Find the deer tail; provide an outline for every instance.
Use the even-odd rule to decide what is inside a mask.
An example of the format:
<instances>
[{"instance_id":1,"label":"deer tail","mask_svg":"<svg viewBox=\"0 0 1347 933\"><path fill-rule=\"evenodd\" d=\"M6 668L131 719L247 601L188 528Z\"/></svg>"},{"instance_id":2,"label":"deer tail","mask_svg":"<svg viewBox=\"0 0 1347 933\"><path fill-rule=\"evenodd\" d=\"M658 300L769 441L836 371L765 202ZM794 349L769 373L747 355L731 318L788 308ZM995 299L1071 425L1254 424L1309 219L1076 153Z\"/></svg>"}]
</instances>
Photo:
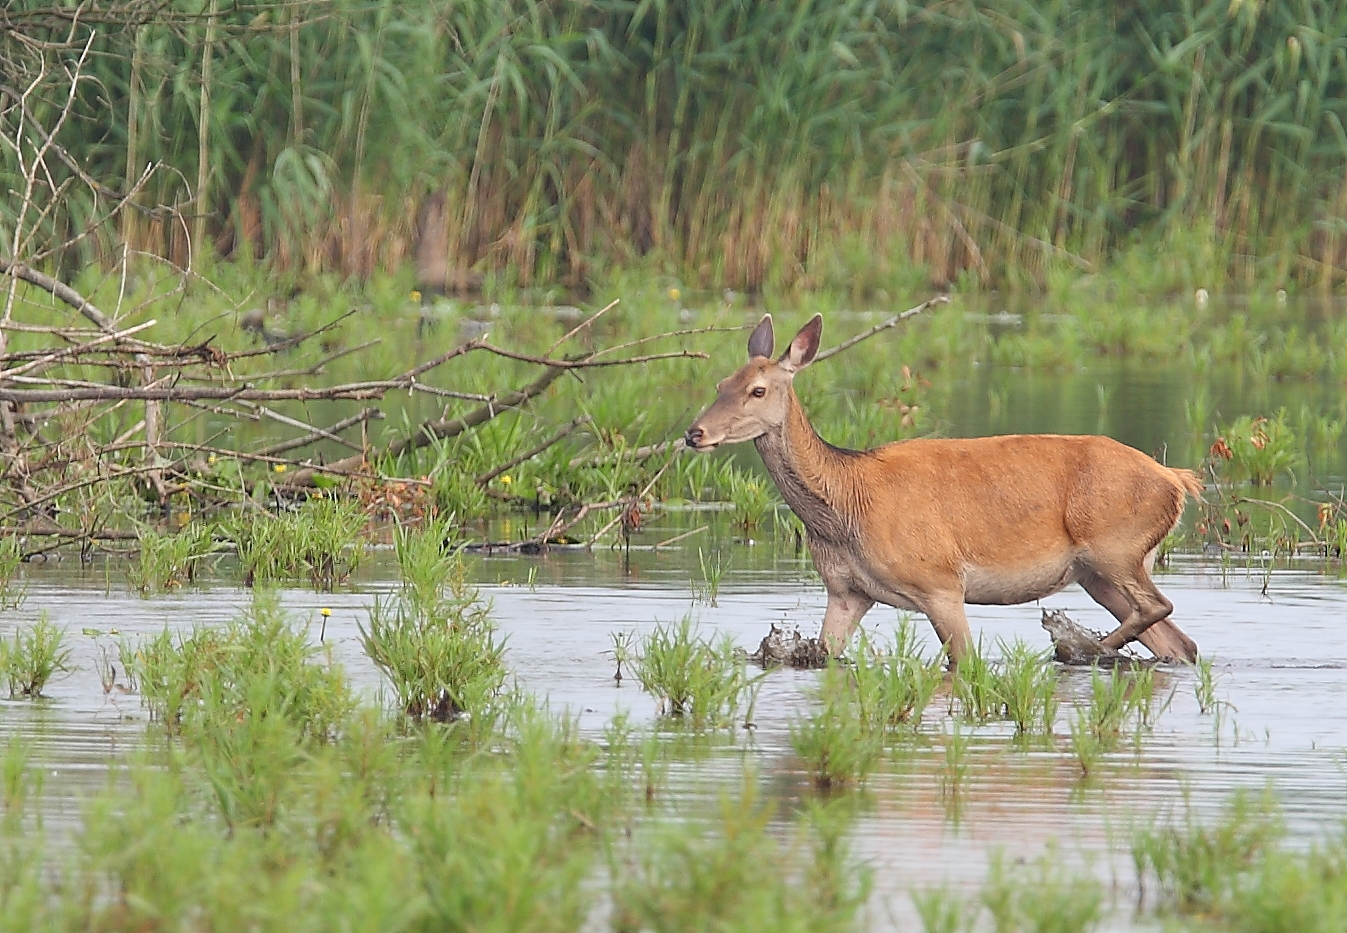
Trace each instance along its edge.
<instances>
[{"instance_id":1,"label":"deer tail","mask_svg":"<svg viewBox=\"0 0 1347 933\"><path fill-rule=\"evenodd\" d=\"M1198 474L1188 469L1171 468L1177 479L1187 494L1201 500L1204 486Z\"/></svg>"}]
</instances>

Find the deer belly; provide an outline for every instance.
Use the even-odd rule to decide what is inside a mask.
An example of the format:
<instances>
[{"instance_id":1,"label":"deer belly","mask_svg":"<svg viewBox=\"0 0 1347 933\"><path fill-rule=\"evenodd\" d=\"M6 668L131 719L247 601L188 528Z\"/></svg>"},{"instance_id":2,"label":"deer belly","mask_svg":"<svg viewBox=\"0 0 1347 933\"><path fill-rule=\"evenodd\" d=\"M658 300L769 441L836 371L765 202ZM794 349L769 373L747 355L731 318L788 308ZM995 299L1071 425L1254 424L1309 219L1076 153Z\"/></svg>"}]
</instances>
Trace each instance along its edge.
<instances>
[{"instance_id":1,"label":"deer belly","mask_svg":"<svg viewBox=\"0 0 1347 933\"><path fill-rule=\"evenodd\" d=\"M1064 557L1057 560L1048 560L1013 566L991 568L983 567L965 567L965 602L986 605L1010 605L1033 601L1057 592L1079 579L1079 569L1074 557Z\"/></svg>"}]
</instances>

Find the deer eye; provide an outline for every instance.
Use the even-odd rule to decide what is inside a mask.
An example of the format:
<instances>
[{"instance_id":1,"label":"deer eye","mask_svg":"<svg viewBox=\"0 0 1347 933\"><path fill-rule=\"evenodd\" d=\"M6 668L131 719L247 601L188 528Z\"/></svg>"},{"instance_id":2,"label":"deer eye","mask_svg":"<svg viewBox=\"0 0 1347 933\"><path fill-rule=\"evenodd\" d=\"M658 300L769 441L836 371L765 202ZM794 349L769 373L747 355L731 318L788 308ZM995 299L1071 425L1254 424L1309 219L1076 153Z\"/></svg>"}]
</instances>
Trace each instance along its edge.
<instances>
[{"instance_id":1,"label":"deer eye","mask_svg":"<svg viewBox=\"0 0 1347 933\"><path fill-rule=\"evenodd\" d=\"M756 386L751 391L751 395L756 398L761 398L765 396L766 392L766 388L762 386Z\"/></svg>"}]
</instances>

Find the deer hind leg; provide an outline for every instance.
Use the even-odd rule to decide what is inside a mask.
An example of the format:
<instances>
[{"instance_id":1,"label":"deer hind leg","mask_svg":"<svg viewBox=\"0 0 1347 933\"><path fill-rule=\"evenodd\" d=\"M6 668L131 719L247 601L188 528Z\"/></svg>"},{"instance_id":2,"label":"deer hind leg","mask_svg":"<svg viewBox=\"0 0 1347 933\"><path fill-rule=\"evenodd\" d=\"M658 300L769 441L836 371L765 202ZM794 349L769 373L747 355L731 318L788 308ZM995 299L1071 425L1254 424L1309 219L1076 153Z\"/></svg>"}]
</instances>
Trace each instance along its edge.
<instances>
[{"instance_id":1,"label":"deer hind leg","mask_svg":"<svg viewBox=\"0 0 1347 933\"><path fill-rule=\"evenodd\" d=\"M951 667L956 666L972 647L971 633L966 616L962 593L928 598L920 603L920 609L926 614L947 652Z\"/></svg>"},{"instance_id":2,"label":"deer hind leg","mask_svg":"<svg viewBox=\"0 0 1347 933\"><path fill-rule=\"evenodd\" d=\"M835 592L829 589L821 637L832 656L840 656L863 615L874 605L874 600L853 592Z\"/></svg>"},{"instance_id":3,"label":"deer hind leg","mask_svg":"<svg viewBox=\"0 0 1347 933\"><path fill-rule=\"evenodd\" d=\"M1137 635L1137 639L1157 658L1193 662L1197 658L1198 650L1195 642L1167 616ZM1121 590L1095 573L1080 581L1083 588L1095 601L1106 609L1121 623L1125 623L1134 609Z\"/></svg>"},{"instance_id":4,"label":"deer hind leg","mask_svg":"<svg viewBox=\"0 0 1347 933\"><path fill-rule=\"evenodd\" d=\"M1173 610L1173 605L1156 587L1149 575L1144 562L1138 560L1129 572L1112 572L1100 567L1094 568L1094 575L1118 592L1126 606L1126 615L1119 626L1101 641L1105 646L1117 649L1138 638L1155 624L1167 618Z\"/></svg>"}]
</instances>

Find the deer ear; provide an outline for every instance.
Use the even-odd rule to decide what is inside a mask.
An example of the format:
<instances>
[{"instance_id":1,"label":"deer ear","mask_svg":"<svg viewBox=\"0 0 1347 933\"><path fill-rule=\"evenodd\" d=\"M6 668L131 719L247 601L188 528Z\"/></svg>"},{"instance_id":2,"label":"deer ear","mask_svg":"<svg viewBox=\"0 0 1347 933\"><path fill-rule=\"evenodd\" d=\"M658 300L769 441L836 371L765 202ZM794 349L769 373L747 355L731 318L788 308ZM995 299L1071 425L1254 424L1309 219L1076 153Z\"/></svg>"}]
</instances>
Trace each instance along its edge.
<instances>
[{"instance_id":1,"label":"deer ear","mask_svg":"<svg viewBox=\"0 0 1347 933\"><path fill-rule=\"evenodd\" d=\"M750 336L748 343L748 355L750 360L756 357L771 357L774 347L774 336L772 319L770 314L765 314Z\"/></svg>"},{"instance_id":2,"label":"deer ear","mask_svg":"<svg viewBox=\"0 0 1347 933\"><path fill-rule=\"evenodd\" d=\"M797 334L781 358L780 363L789 370L793 371L804 368L814 359L818 351L821 337L822 321L821 314L816 314Z\"/></svg>"}]
</instances>

